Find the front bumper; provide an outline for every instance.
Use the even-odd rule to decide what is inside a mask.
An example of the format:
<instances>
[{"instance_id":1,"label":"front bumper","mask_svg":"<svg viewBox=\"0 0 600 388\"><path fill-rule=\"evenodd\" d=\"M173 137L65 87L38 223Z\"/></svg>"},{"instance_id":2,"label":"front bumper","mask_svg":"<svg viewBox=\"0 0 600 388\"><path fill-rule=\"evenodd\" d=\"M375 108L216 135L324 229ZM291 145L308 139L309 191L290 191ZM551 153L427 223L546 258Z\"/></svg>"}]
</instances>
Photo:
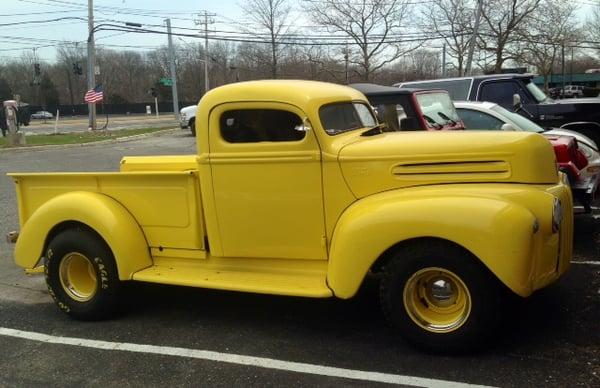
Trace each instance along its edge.
<instances>
[{"instance_id":1,"label":"front bumper","mask_svg":"<svg viewBox=\"0 0 600 388\"><path fill-rule=\"evenodd\" d=\"M188 123L187 116L184 114L180 114L180 120L179 125L180 123L180 128L183 129L187 128L189 125L189 121Z\"/></svg>"}]
</instances>

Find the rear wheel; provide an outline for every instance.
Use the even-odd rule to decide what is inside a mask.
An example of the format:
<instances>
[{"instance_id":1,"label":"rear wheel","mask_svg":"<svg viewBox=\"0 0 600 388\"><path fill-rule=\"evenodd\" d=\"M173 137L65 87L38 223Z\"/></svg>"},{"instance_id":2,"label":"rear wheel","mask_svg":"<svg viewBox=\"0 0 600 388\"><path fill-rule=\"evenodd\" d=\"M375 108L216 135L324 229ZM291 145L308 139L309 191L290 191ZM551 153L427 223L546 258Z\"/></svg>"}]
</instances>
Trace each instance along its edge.
<instances>
[{"instance_id":1,"label":"rear wheel","mask_svg":"<svg viewBox=\"0 0 600 388\"><path fill-rule=\"evenodd\" d=\"M104 241L94 233L84 228L74 228L63 231L53 238L49 244L46 254L45 276L49 292L61 310L77 319L86 320L97 320L107 318L114 313L118 301L119 281L117 269L112 253Z\"/></svg>"},{"instance_id":2,"label":"rear wheel","mask_svg":"<svg viewBox=\"0 0 600 388\"><path fill-rule=\"evenodd\" d=\"M385 267L380 292L382 307L389 323L400 330L401 334L411 343L427 350L453 353L471 350L483 345L495 332L500 316L500 294L497 281L477 259L462 249L448 244L430 242L426 244L418 244L401 249Z\"/></svg>"}]
</instances>

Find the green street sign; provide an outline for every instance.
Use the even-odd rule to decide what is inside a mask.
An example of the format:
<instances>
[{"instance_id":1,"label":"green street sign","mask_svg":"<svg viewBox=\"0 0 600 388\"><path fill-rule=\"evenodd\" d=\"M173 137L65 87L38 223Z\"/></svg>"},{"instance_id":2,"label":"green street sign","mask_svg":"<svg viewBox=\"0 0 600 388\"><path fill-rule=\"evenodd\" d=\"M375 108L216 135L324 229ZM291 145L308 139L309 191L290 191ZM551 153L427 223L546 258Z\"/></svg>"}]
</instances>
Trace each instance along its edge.
<instances>
[{"instance_id":1,"label":"green street sign","mask_svg":"<svg viewBox=\"0 0 600 388\"><path fill-rule=\"evenodd\" d=\"M159 82L163 85L166 86L172 86L173 84L173 82L171 78L160 78Z\"/></svg>"}]
</instances>

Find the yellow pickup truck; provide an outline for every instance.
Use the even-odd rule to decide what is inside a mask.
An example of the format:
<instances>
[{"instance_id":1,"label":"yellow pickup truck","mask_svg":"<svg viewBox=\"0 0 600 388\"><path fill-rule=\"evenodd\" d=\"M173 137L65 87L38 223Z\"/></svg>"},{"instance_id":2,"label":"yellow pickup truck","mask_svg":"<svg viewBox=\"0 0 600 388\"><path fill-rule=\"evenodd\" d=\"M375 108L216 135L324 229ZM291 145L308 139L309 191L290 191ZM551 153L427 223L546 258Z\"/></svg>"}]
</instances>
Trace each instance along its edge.
<instances>
[{"instance_id":1,"label":"yellow pickup truck","mask_svg":"<svg viewBox=\"0 0 600 388\"><path fill-rule=\"evenodd\" d=\"M18 196L21 228L15 246L16 263L27 270L43 264L49 292L63 311L77 319L91 320L109 317L118 305L120 284L128 280L248 292L322 298L352 298L368 275L380 280L381 304L386 318L409 342L429 349L456 350L470 349L496 333L502 294L507 290L524 297L558 279L568 269L572 248L572 198L563 176L557 172L552 145L540 135L528 133L383 132L363 94L348 87L319 82L274 80L238 83L211 90L199 103L196 124L198 155L123 158L118 173L12 173Z\"/></svg>"}]
</instances>

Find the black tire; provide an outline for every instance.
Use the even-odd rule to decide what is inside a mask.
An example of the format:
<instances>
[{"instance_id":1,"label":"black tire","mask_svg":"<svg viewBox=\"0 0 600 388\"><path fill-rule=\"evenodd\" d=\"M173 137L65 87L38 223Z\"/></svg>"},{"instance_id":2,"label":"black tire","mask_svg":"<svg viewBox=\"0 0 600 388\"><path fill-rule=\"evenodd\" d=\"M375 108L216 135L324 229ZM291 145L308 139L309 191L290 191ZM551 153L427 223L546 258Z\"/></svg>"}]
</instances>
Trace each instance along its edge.
<instances>
[{"instance_id":1,"label":"black tire","mask_svg":"<svg viewBox=\"0 0 600 388\"><path fill-rule=\"evenodd\" d=\"M189 124L190 130L192 135L195 137L196 135L195 118L191 118L193 119L190 119Z\"/></svg>"},{"instance_id":2,"label":"black tire","mask_svg":"<svg viewBox=\"0 0 600 388\"><path fill-rule=\"evenodd\" d=\"M84 228L73 228L61 232L50 241L46 254L45 276L49 292L60 309L75 319L84 320L99 320L111 317L117 309L120 284L118 273L113 254L105 242L93 232Z\"/></svg>"},{"instance_id":3,"label":"black tire","mask_svg":"<svg viewBox=\"0 0 600 388\"><path fill-rule=\"evenodd\" d=\"M392 327L399 329L401 335L410 343L424 350L439 353L461 353L475 350L487 343L489 338L496 333L501 314L501 289L497 280L474 256L460 248L444 242L430 241L413 244L398 250L393 258L386 264L380 287L381 306L388 322ZM433 283L446 286L434 290Z\"/></svg>"}]
</instances>

